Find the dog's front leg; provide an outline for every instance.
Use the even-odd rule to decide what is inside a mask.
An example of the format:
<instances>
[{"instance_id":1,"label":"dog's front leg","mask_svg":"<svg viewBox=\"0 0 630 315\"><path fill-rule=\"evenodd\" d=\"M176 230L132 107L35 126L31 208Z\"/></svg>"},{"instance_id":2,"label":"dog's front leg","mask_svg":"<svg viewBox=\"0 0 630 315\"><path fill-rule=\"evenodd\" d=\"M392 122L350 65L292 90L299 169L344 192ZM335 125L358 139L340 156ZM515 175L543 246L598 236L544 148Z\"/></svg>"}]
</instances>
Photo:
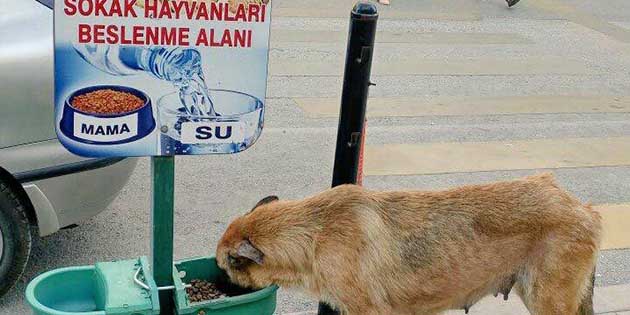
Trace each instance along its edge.
<instances>
[{"instance_id":1,"label":"dog's front leg","mask_svg":"<svg viewBox=\"0 0 630 315\"><path fill-rule=\"evenodd\" d=\"M369 308L365 307L366 308L354 308L351 310L349 310L342 315L392 315L392 313L388 312L387 311L373 308Z\"/></svg>"},{"instance_id":2,"label":"dog's front leg","mask_svg":"<svg viewBox=\"0 0 630 315\"><path fill-rule=\"evenodd\" d=\"M347 304L347 311L341 313L344 315L409 315L411 314L398 312L392 309L391 305L374 305L370 300L366 298L367 299L355 299L348 304ZM433 314L425 314L428 315L435 315Z\"/></svg>"}]
</instances>

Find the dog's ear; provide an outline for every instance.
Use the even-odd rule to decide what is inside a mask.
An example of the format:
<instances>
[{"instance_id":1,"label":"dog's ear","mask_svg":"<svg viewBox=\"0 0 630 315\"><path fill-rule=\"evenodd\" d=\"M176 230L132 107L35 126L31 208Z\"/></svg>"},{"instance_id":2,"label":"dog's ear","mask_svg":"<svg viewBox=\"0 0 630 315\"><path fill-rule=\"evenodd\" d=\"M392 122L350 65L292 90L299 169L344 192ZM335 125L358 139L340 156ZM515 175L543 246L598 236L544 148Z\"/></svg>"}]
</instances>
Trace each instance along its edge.
<instances>
[{"instance_id":1,"label":"dog's ear","mask_svg":"<svg viewBox=\"0 0 630 315\"><path fill-rule=\"evenodd\" d=\"M254 262L259 265L263 265L264 254L258 249L253 246L250 241L246 239L246 240L242 241L239 246L236 253L239 258L245 258Z\"/></svg>"},{"instance_id":2,"label":"dog's ear","mask_svg":"<svg viewBox=\"0 0 630 315\"><path fill-rule=\"evenodd\" d=\"M279 200L279 198L277 196L273 195L271 196L269 196L262 199L250 210L250 212L257 208L257 207L274 202Z\"/></svg>"}]
</instances>

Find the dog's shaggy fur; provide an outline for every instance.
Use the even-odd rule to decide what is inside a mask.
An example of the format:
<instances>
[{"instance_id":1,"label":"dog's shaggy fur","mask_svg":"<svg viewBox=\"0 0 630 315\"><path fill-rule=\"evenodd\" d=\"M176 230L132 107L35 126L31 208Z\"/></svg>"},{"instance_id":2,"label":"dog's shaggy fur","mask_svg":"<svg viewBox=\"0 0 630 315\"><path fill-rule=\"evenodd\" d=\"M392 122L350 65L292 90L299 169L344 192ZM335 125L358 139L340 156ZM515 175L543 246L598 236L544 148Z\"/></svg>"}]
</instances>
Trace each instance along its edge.
<instances>
[{"instance_id":1,"label":"dog's shaggy fur","mask_svg":"<svg viewBox=\"0 0 630 315\"><path fill-rule=\"evenodd\" d=\"M250 212L231 223L217 247L217 262L235 283L248 287L259 288L273 284L301 289L351 315L404 314L433 315L448 309L467 308L488 294L508 294L513 287L533 315L557 315L592 314L592 277L600 242L601 226L599 214L558 187L550 173L508 182L469 186L438 192L376 192L350 185L340 186L304 200L282 202L271 196L263 200Z\"/></svg>"}]
</instances>

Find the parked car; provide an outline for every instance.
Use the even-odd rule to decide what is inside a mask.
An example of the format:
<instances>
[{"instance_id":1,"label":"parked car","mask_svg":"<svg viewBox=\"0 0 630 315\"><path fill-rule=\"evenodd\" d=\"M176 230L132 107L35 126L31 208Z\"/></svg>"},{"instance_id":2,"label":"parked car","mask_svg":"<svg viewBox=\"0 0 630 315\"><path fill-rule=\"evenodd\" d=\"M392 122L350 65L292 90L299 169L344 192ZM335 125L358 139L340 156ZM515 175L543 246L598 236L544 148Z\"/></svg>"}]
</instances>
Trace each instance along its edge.
<instances>
[{"instance_id":1,"label":"parked car","mask_svg":"<svg viewBox=\"0 0 630 315\"><path fill-rule=\"evenodd\" d=\"M106 208L126 183L136 164L136 159L86 159L71 154L57 141L54 129L53 104L53 17L52 10L42 3L50 5L53 0L22 0L18 1L1 1L0 6L0 296L6 293L20 277L27 264L33 235L47 236L67 227L71 227L97 214Z\"/></svg>"}]
</instances>

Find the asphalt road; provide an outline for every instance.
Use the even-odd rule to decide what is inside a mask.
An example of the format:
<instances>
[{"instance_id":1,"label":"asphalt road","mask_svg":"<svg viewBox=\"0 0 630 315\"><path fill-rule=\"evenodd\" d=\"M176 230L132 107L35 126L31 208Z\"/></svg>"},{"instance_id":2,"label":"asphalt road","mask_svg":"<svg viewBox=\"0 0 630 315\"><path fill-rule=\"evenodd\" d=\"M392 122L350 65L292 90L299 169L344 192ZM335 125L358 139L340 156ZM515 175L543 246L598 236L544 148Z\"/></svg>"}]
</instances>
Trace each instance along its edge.
<instances>
[{"instance_id":1,"label":"asphalt road","mask_svg":"<svg viewBox=\"0 0 630 315\"><path fill-rule=\"evenodd\" d=\"M630 27L630 3L626 0L593 1L581 0L524 0L511 10L500 0L393 0L390 8L381 7L378 40L371 98L383 105L380 111L370 112L367 143L369 152L378 152L383 146L397 144L415 163L393 171L392 166L367 154L365 186L375 189L434 189L517 177L545 170L554 171L561 184L583 200L599 205L630 203L630 161L613 147L605 147L613 139L630 136ZM337 120L325 104L337 100L341 87L341 72L336 65L343 64L348 11L353 1L275 0L266 128L260 141L248 151L231 156L178 157L176 165L176 258L213 254L218 238L229 222L263 197L274 193L282 198L300 198L323 190L330 186ZM0 300L0 314L27 314L23 293L27 282L41 272L58 267L148 255L150 250L150 179L148 159L142 158L129 183L107 211L78 227L36 241L28 270L22 282L7 296ZM562 158L543 158L555 152L537 152L535 144L528 147L536 168L518 167L518 152L500 157L486 150L472 150L473 160L500 159L507 162L494 169L478 169L457 155L461 143L484 144L480 148L508 146L545 140L561 149L568 139L586 139L586 145L561 152ZM630 284L630 251L623 247L603 251L599 261L597 285ZM279 313L312 309L315 302L298 294L282 291L278 308ZM425 153L437 146L455 155L445 156L439 172L425 171ZM538 107L540 100L531 97L560 97L547 105ZM612 235L625 244L630 243L619 227ZM622 156L613 163L598 163L605 155ZM592 154L594 143L605 146L604 153ZM445 103L454 105L443 112L432 111ZM630 226L630 218L625 210L619 215ZM578 106L576 101L588 97L591 102ZM456 106L463 100L469 100L471 106ZM405 104L389 107L402 97Z\"/></svg>"}]
</instances>

